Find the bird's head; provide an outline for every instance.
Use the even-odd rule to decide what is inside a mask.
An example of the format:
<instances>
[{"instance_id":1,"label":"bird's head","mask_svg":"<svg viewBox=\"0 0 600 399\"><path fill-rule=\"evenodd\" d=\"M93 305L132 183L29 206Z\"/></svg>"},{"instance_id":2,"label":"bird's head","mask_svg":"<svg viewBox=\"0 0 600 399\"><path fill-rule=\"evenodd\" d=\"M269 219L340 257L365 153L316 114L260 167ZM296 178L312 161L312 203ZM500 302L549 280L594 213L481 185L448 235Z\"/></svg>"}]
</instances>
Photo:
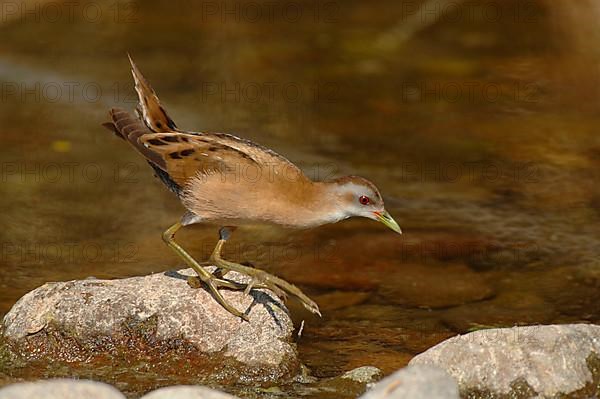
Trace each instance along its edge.
<instances>
[{"instance_id":1,"label":"bird's head","mask_svg":"<svg viewBox=\"0 0 600 399\"><path fill-rule=\"evenodd\" d=\"M342 218L355 217L353 216L364 217L379 221L397 233L402 234L402 231L397 223L385 209L382 197L375 185L366 179L356 176L346 176L329 182L335 195L337 208L341 212Z\"/></svg>"}]
</instances>

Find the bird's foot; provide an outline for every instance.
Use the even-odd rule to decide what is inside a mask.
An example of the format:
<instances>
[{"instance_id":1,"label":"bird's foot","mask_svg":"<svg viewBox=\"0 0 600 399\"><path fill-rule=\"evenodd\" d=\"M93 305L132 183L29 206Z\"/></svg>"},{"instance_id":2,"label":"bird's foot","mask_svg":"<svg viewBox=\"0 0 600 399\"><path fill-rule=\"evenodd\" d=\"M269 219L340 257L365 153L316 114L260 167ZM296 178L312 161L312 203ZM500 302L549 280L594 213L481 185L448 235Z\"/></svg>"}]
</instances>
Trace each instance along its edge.
<instances>
[{"instance_id":1,"label":"bird's foot","mask_svg":"<svg viewBox=\"0 0 600 399\"><path fill-rule=\"evenodd\" d=\"M251 280L244 290L244 294L248 295L251 289L255 288L256 289L264 288L268 289L272 291L279 297L285 301L288 296L286 292L276 285L269 282L269 277L270 275L261 270L255 269L257 274L250 276Z\"/></svg>"},{"instance_id":2,"label":"bird's foot","mask_svg":"<svg viewBox=\"0 0 600 399\"><path fill-rule=\"evenodd\" d=\"M217 302L233 315L241 318L246 321L249 321L248 316L244 313L238 310L226 300L218 290L220 288L225 288L233 290L245 290L247 286L246 284L242 284L216 277L215 275L209 275L209 277L204 278L204 276L192 276L188 277L187 282L190 287L196 289L205 286L211 291Z\"/></svg>"},{"instance_id":3,"label":"bird's foot","mask_svg":"<svg viewBox=\"0 0 600 399\"><path fill-rule=\"evenodd\" d=\"M284 280L259 269L232 262L227 261L215 256L209 261L220 268L237 272L248 276L252 279L250 283L244 286L244 290L247 295L252 288L266 288L271 290L278 296L285 300L288 295L296 297L303 305L307 309L314 314L321 315L317 304L306 295L296 286Z\"/></svg>"}]
</instances>

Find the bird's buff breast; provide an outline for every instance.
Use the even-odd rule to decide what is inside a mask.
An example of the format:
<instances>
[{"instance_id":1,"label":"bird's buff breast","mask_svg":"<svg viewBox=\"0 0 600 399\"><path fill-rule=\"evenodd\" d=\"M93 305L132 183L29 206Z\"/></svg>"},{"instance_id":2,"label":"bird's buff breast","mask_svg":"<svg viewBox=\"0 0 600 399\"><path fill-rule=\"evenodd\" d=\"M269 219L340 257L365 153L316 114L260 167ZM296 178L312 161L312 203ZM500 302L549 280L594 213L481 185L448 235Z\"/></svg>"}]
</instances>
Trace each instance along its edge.
<instances>
[{"instance_id":1,"label":"bird's buff breast","mask_svg":"<svg viewBox=\"0 0 600 399\"><path fill-rule=\"evenodd\" d=\"M260 224L277 225L294 228L304 228L316 226L328 222L323 220L315 203L311 185L303 182L271 181L260 180L256 181L229 181L217 175L207 179L196 179L183 191L182 200L185 207L199 217L200 222L223 225L253 225Z\"/></svg>"}]
</instances>

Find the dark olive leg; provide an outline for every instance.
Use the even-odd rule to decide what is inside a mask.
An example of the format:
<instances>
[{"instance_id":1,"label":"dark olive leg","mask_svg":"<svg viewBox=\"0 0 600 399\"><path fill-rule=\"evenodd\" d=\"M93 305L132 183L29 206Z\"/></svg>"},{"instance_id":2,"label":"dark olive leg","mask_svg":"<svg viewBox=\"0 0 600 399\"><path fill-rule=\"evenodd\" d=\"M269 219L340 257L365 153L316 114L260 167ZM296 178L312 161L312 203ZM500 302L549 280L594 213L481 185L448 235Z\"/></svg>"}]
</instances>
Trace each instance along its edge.
<instances>
[{"instance_id":1,"label":"dark olive leg","mask_svg":"<svg viewBox=\"0 0 600 399\"><path fill-rule=\"evenodd\" d=\"M175 242L174 237L175 233L182 227L181 223L177 222L164 232L162 236L164 241L187 265L195 270L200 280L206 284L217 301L219 303L227 310L234 315L248 321L247 316L228 303L218 290L219 287L223 287L235 289L245 289L246 285L242 284L238 284L218 278L201 267L196 260L183 249L179 244ZM193 284L193 280L189 282Z\"/></svg>"},{"instance_id":2,"label":"dark olive leg","mask_svg":"<svg viewBox=\"0 0 600 399\"><path fill-rule=\"evenodd\" d=\"M232 232L226 227L220 229L220 238L208 262L214 265L220 269L224 269L237 272L248 276L252 278L252 282L246 286L245 291L247 293L253 288L260 288L267 287L279 296L287 294L291 295L299 299L306 309L317 315L321 316L318 305L307 296L296 286L285 281L262 270L236 263L227 261L221 258L222 247L230 236Z\"/></svg>"}]
</instances>

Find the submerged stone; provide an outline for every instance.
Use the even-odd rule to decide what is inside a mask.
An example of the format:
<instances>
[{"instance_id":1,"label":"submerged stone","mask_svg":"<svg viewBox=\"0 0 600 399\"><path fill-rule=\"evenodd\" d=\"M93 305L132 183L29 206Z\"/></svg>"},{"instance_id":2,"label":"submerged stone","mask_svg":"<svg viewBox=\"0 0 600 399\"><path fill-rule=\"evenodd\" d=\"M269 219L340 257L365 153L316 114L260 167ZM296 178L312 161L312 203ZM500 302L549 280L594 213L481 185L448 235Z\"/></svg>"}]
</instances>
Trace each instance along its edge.
<instances>
[{"instance_id":1,"label":"submerged stone","mask_svg":"<svg viewBox=\"0 0 600 399\"><path fill-rule=\"evenodd\" d=\"M381 370L376 367L370 366L362 366L349 371L343 374L341 378L349 379L357 382L366 384L371 383L378 377L382 374Z\"/></svg>"},{"instance_id":2,"label":"submerged stone","mask_svg":"<svg viewBox=\"0 0 600 399\"><path fill-rule=\"evenodd\" d=\"M483 300L494 296L494 290L482 275L473 271L463 264L446 264L439 266L432 266L415 263L402 265L402 273L392 274L382 281L380 293L390 302L404 306L419 307L444 308Z\"/></svg>"},{"instance_id":3,"label":"submerged stone","mask_svg":"<svg viewBox=\"0 0 600 399\"><path fill-rule=\"evenodd\" d=\"M299 367L295 345L292 341L293 326L286 307L272 292L264 290L252 290L249 296L240 291L220 290L224 297L236 308L247 311L249 323L227 312L205 289L191 289L187 283L187 277L196 275L191 269L116 280L89 280L48 283L23 296L3 319L3 348L24 362L67 362L110 364L112 370L120 368L127 369L138 363L146 370L163 375L186 375L205 381L215 377L222 382L268 382L286 380L296 375ZM239 282L248 282L247 277L231 272L226 277Z\"/></svg>"}]
</instances>

